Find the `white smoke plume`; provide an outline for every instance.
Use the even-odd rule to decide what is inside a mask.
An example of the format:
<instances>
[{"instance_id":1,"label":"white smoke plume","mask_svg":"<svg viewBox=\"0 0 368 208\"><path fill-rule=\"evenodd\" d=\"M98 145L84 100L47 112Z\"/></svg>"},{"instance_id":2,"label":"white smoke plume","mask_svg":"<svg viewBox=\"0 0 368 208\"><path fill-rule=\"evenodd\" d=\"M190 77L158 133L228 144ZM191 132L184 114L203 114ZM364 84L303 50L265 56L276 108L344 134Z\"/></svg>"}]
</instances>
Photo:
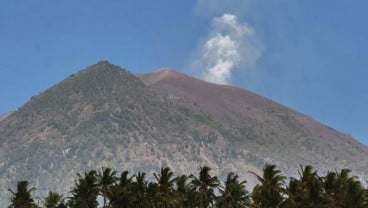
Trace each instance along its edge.
<instances>
[{"instance_id":1,"label":"white smoke plume","mask_svg":"<svg viewBox=\"0 0 368 208\"><path fill-rule=\"evenodd\" d=\"M233 70L238 67L244 68L255 63L262 53L262 49L261 45L257 39L254 29L244 22L239 22L237 16L230 14L223 14L222 16L214 18L212 27L207 39L201 46L200 50L201 56L198 62L198 66L202 71L202 78L207 81L220 84L229 84Z\"/></svg>"}]
</instances>

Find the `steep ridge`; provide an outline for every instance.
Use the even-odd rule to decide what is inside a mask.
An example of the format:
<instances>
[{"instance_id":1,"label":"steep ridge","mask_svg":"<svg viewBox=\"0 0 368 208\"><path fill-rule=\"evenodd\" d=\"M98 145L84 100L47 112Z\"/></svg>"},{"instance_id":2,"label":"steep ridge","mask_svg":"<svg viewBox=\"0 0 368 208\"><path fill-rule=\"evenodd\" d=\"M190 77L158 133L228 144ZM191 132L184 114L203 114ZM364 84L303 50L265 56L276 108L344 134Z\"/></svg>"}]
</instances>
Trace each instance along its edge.
<instances>
[{"instance_id":1,"label":"steep ridge","mask_svg":"<svg viewBox=\"0 0 368 208\"><path fill-rule=\"evenodd\" d=\"M231 129L238 141L236 145L244 148L236 148L237 155L242 155L246 158L252 157L256 154L260 158L265 158L267 161L277 163L287 172L295 170L299 163L304 164L313 164L322 169L332 169L344 167L348 167L354 170L358 174L364 175L367 163L366 158L368 154L367 148L349 136L319 123L307 116L246 90L231 86L211 84L180 73L170 69L165 69L147 74L138 74L137 76L147 85L153 88L160 95L166 97L174 97L198 108L214 117L217 121ZM248 153L242 154L238 151L244 151ZM264 160L258 163L259 165L263 164Z\"/></svg>"}]
</instances>

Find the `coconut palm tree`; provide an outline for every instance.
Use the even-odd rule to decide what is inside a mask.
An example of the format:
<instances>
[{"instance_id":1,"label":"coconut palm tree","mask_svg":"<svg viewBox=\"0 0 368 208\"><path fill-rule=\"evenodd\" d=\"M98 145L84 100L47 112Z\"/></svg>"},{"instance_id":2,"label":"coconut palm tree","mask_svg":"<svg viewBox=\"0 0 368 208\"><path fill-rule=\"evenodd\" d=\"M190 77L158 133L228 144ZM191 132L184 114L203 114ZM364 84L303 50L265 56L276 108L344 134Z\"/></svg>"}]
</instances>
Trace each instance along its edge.
<instances>
[{"instance_id":1,"label":"coconut palm tree","mask_svg":"<svg viewBox=\"0 0 368 208\"><path fill-rule=\"evenodd\" d=\"M44 203L45 208L67 208L66 204L64 203L64 199L62 195L55 192L50 191L48 194L48 196L44 198Z\"/></svg>"},{"instance_id":2,"label":"coconut palm tree","mask_svg":"<svg viewBox=\"0 0 368 208\"><path fill-rule=\"evenodd\" d=\"M116 183L109 188L107 193L107 197L109 200L109 205L113 208L127 208L131 206L132 200L132 194L130 188L131 190L132 181L135 176L132 176L128 177L129 174L128 171L124 171L118 179L118 183Z\"/></svg>"},{"instance_id":3,"label":"coconut palm tree","mask_svg":"<svg viewBox=\"0 0 368 208\"><path fill-rule=\"evenodd\" d=\"M140 172L136 175L134 183L133 181L131 186L132 198L132 207L136 208L140 208L149 207L149 200L147 197L148 183L146 180L146 173L142 172Z\"/></svg>"},{"instance_id":4,"label":"coconut palm tree","mask_svg":"<svg viewBox=\"0 0 368 208\"><path fill-rule=\"evenodd\" d=\"M176 178L174 178L174 173L167 167L163 168L162 166L160 173L161 174L158 174L154 173L154 176L159 189L160 197L159 203L161 208L163 208L174 207L177 202L177 195L174 189L174 185Z\"/></svg>"},{"instance_id":5,"label":"coconut palm tree","mask_svg":"<svg viewBox=\"0 0 368 208\"><path fill-rule=\"evenodd\" d=\"M29 188L29 182L27 181L19 181L17 184L17 190L15 191L8 189L12 195L11 199L10 197L11 203L8 207L11 208L33 208L37 207L33 200L32 195L31 193L36 190L34 187Z\"/></svg>"},{"instance_id":6,"label":"coconut palm tree","mask_svg":"<svg viewBox=\"0 0 368 208\"><path fill-rule=\"evenodd\" d=\"M78 179L75 183L75 187L73 188L71 192L72 196L69 201L69 204L70 208L97 208L98 204L97 199L97 197L100 191L97 182L96 171L91 171L87 172L89 173L85 173L84 178L82 175L78 174Z\"/></svg>"},{"instance_id":7,"label":"coconut palm tree","mask_svg":"<svg viewBox=\"0 0 368 208\"><path fill-rule=\"evenodd\" d=\"M302 208L299 204L303 197L301 196L302 191L301 190L300 181L292 177L291 177L289 181L289 183L285 190L287 196L288 196L282 204L281 208Z\"/></svg>"},{"instance_id":8,"label":"coconut palm tree","mask_svg":"<svg viewBox=\"0 0 368 208\"><path fill-rule=\"evenodd\" d=\"M215 189L219 186L219 181L217 177L215 176L211 176L209 172L211 170L208 166L204 166L200 168L199 176L198 177L191 175L192 179L193 177L192 183L196 188L199 194L200 200L200 207L206 208L210 205L212 205L215 198L215 192L214 194Z\"/></svg>"},{"instance_id":9,"label":"coconut palm tree","mask_svg":"<svg viewBox=\"0 0 368 208\"><path fill-rule=\"evenodd\" d=\"M176 191L178 195L178 206L181 208L187 208L198 207L200 201L198 192L196 191L196 187L188 180L191 178L184 174L182 175L177 177L175 183L176 181Z\"/></svg>"},{"instance_id":10,"label":"coconut palm tree","mask_svg":"<svg viewBox=\"0 0 368 208\"><path fill-rule=\"evenodd\" d=\"M159 186L156 182L149 182L147 188L146 192L147 204L149 204L145 207L150 208L157 208L162 206L162 201Z\"/></svg>"},{"instance_id":11,"label":"coconut palm tree","mask_svg":"<svg viewBox=\"0 0 368 208\"><path fill-rule=\"evenodd\" d=\"M197 192L197 187L189 180L194 178L192 177L184 174L182 175L177 177L176 180L176 191L179 197L178 206L181 208L192 208L199 207L200 205L201 200L198 190Z\"/></svg>"},{"instance_id":12,"label":"coconut palm tree","mask_svg":"<svg viewBox=\"0 0 368 208\"><path fill-rule=\"evenodd\" d=\"M343 203L341 205L342 208L354 207L355 208L367 208L368 206L365 196L365 191L360 181L359 181L354 177L350 177L347 183L345 188L344 199Z\"/></svg>"},{"instance_id":13,"label":"coconut palm tree","mask_svg":"<svg viewBox=\"0 0 368 208\"><path fill-rule=\"evenodd\" d=\"M252 194L252 198L255 206L265 208L276 208L280 206L283 201L283 195L285 191L284 187L283 187L285 176L282 175L280 170L276 169L275 165L266 164L263 170L263 175L261 176L253 172L251 172L257 179L260 183L254 187Z\"/></svg>"},{"instance_id":14,"label":"coconut palm tree","mask_svg":"<svg viewBox=\"0 0 368 208\"><path fill-rule=\"evenodd\" d=\"M110 168L102 168L102 172L98 172L97 177L97 183L100 189L100 193L102 194L103 198L103 208L106 208L106 202L107 196L109 189L117 180L116 175L116 171L114 171Z\"/></svg>"},{"instance_id":15,"label":"coconut palm tree","mask_svg":"<svg viewBox=\"0 0 368 208\"><path fill-rule=\"evenodd\" d=\"M324 192L322 183L322 179L318 176L317 171L313 169L313 167L308 165L308 166L303 167L301 164L299 172L298 170L298 172L300 177L300 182L301 190L303 195L304 207L313 207L311 208L320 207L325 203L323 192Z\"/></svg>"},{"instance_id":16,"label":"coconut palm tree","mask_svg":"<svg viewBox=\"0 0 368 208\"><path fill-rule=\"evenodd\" d=\"M129 186L132 182L132 181L135 176L136 175L133 175L129 177L128 178L129 172L127 171L123 171L125 172L122 172L120 177L118 179L120 187L121 186Z\"/></svg>"},{"instance_id":17,"label":"coconut palm tree","mask_svg":"<svg viewBox=\"0 0 368 208\"><path fill-rule=\"evenodd\" d=\"M337 189L337 174L338 173L329 171L330 172L327 172L326 176L323 177L323 186L325 193L325 199L328 203L330 205L334 205L336 204L335 197Z\"/></svg>"},{"instance_id":18,"label":"coconut palm tree","mask_svg":"<svg viewBox=\"0 0 368 208\"><path fill-rule=\"evenodd\" d=\"M324 183L326 188L326 192L333 202L336 207L346 208L349 207L354 207L359 208L364 207L368 207L366 201L366 191L363 187L361 183L355 176L352 177L348 175L352 172L348 169L342 169L340 172L330 173L326 177Z\"/></svg>"},{"instance_id":19,"label":"coconut palm tree","mask_svg":"<svg viewBox=\"0 0 368 208\"><path fill-rule=\"evenodd\" d=\"M286 188L286 192L289 197L285 201L283 207L289 207L312 208L323 207L326 203L324 195L323 185L321 177L318 176L317 171L314 170L313 167L308 165L304 167L300 165L300 169L298 172L300 179L291 178L289 183L289 187Z\"/></svg>"},{"instance_id":20,"label":"coconut palm tree","mask_svg":"<svg viewBox=\"0 0 368 208\"><path fill-rule=\"evenodd\" d=\"M116 208L127 208L131 206L131 194L129 188L118 185L114 185L110 187L106 195L109 200L109 206L107 207Z\"/></svg>"},{"instance_id":21,"label":"coconut palm tree","mask_svg":"<svg viewBox=\"0 0 368 208\"><path fill-rule=\"evenodd\" d=\"M227 177L225 184L220 190L220 195L217 199L217 207L230 208L239 208L248 207L250 204L250 199L249 194L245 187L246 181L239 181L238 179L238 175L234 174L235 173L230 172Z\"/></svg>"}]
</instances>

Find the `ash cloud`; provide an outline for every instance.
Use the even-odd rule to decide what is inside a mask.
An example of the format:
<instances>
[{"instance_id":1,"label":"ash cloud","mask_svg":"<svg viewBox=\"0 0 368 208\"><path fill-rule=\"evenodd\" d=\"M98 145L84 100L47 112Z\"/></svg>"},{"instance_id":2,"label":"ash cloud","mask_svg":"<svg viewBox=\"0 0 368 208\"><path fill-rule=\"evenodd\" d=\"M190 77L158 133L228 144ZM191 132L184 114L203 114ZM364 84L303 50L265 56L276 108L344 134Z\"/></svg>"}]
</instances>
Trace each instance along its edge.
<instances>
[{"instance_id":1,"label":"ash cloud","mask_svg":"<svg viewBox=\"0 0 368 208\"><path fill-rule=\"evenodd\" d=\"M211 30L205 40L200 47L200 57L197 63L197 67L200 71L203 80L219 84L229 84L233 73L234 69L239 68L245 69L249 66L255 63L262 53L262 47L253 28L245 22L239 22L237 15L226 13L221 16L213 18Z\"/></svg>"}]
</instances>

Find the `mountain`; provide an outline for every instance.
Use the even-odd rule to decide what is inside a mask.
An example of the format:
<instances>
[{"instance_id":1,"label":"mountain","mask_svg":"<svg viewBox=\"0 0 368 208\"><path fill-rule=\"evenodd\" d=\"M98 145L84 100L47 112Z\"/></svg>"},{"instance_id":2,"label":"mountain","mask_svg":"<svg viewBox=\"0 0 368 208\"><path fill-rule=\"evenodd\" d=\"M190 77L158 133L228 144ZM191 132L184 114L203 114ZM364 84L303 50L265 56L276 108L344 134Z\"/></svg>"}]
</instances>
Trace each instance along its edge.
<instances>
[{"instance_id":1,"label":"mountain","mask_svg":"<svg viewBox=\"0 0 368 208\"><path fill-rule=\"evenodd\" d=\"M366 162L367 148L349 136L317 122L311 118L249 91L232 86L211 84L188 76L169 69L164 69L152 73L136 75L146 84L163 97L173 97L184 102L189 105L196 106L202 111L209 114L232 132L235 155L240 156L250 163L260 167L266 162L278 164L284 171L292 173L299 164L311 164L322 170L348 167L363 175L366 173L367 160Z\"/></svg>"},{"instance_id":2,"label":"mountain","mask_svg":"<svg viewBox=\"0 0 368 208\"><path fill-rule=\"evenodd\" d=\"M118 170L143 171L150 173L158 170L161 166L168 165L176 172L191 173L196 172L201 165L210 165L218 175L223 176L232 170L251 181L248 171L259 171L266 162L275 163L287 174L293 174L299 164L311 164L322 170L349 167L358 175L366 175L367 158L368 154L367 148L349 136L322 125L304 115L248 91L235 87L211 84L168 69L146 74L135 75L104 60L69 77L42 93L33 97L27 103L0 122L0 197L0 201L5 200L8 188L14 186L17 180L28 180L39 188L38 192L43 195L49 190L66 192L78 172L108 166Z\"/></svg>"},{"instance_id":3,"label":"mountain","mask_svg":"<svg viewBox=\"0 0 368 208\"><path fill-rule=\"evenodd\" d=\"M157 171L162 165L168 165L177 171L184 172L205 164L215 167L217 163L224 163L227 146L226 139L222 136L226 130L206 114L181 102L159 96L134 75L121 68L106 62L100 62L71 76L37 96L32 97L31 100L0 123L0 173L1 197L5 196L6 190L18 180L28 180L39 187L39 192L44 193L49 190L65 192L78 172L90 169L94 169L104 166L110 166L119 170L142 171L150 172Z\"/></svg>"}]
</instances>

